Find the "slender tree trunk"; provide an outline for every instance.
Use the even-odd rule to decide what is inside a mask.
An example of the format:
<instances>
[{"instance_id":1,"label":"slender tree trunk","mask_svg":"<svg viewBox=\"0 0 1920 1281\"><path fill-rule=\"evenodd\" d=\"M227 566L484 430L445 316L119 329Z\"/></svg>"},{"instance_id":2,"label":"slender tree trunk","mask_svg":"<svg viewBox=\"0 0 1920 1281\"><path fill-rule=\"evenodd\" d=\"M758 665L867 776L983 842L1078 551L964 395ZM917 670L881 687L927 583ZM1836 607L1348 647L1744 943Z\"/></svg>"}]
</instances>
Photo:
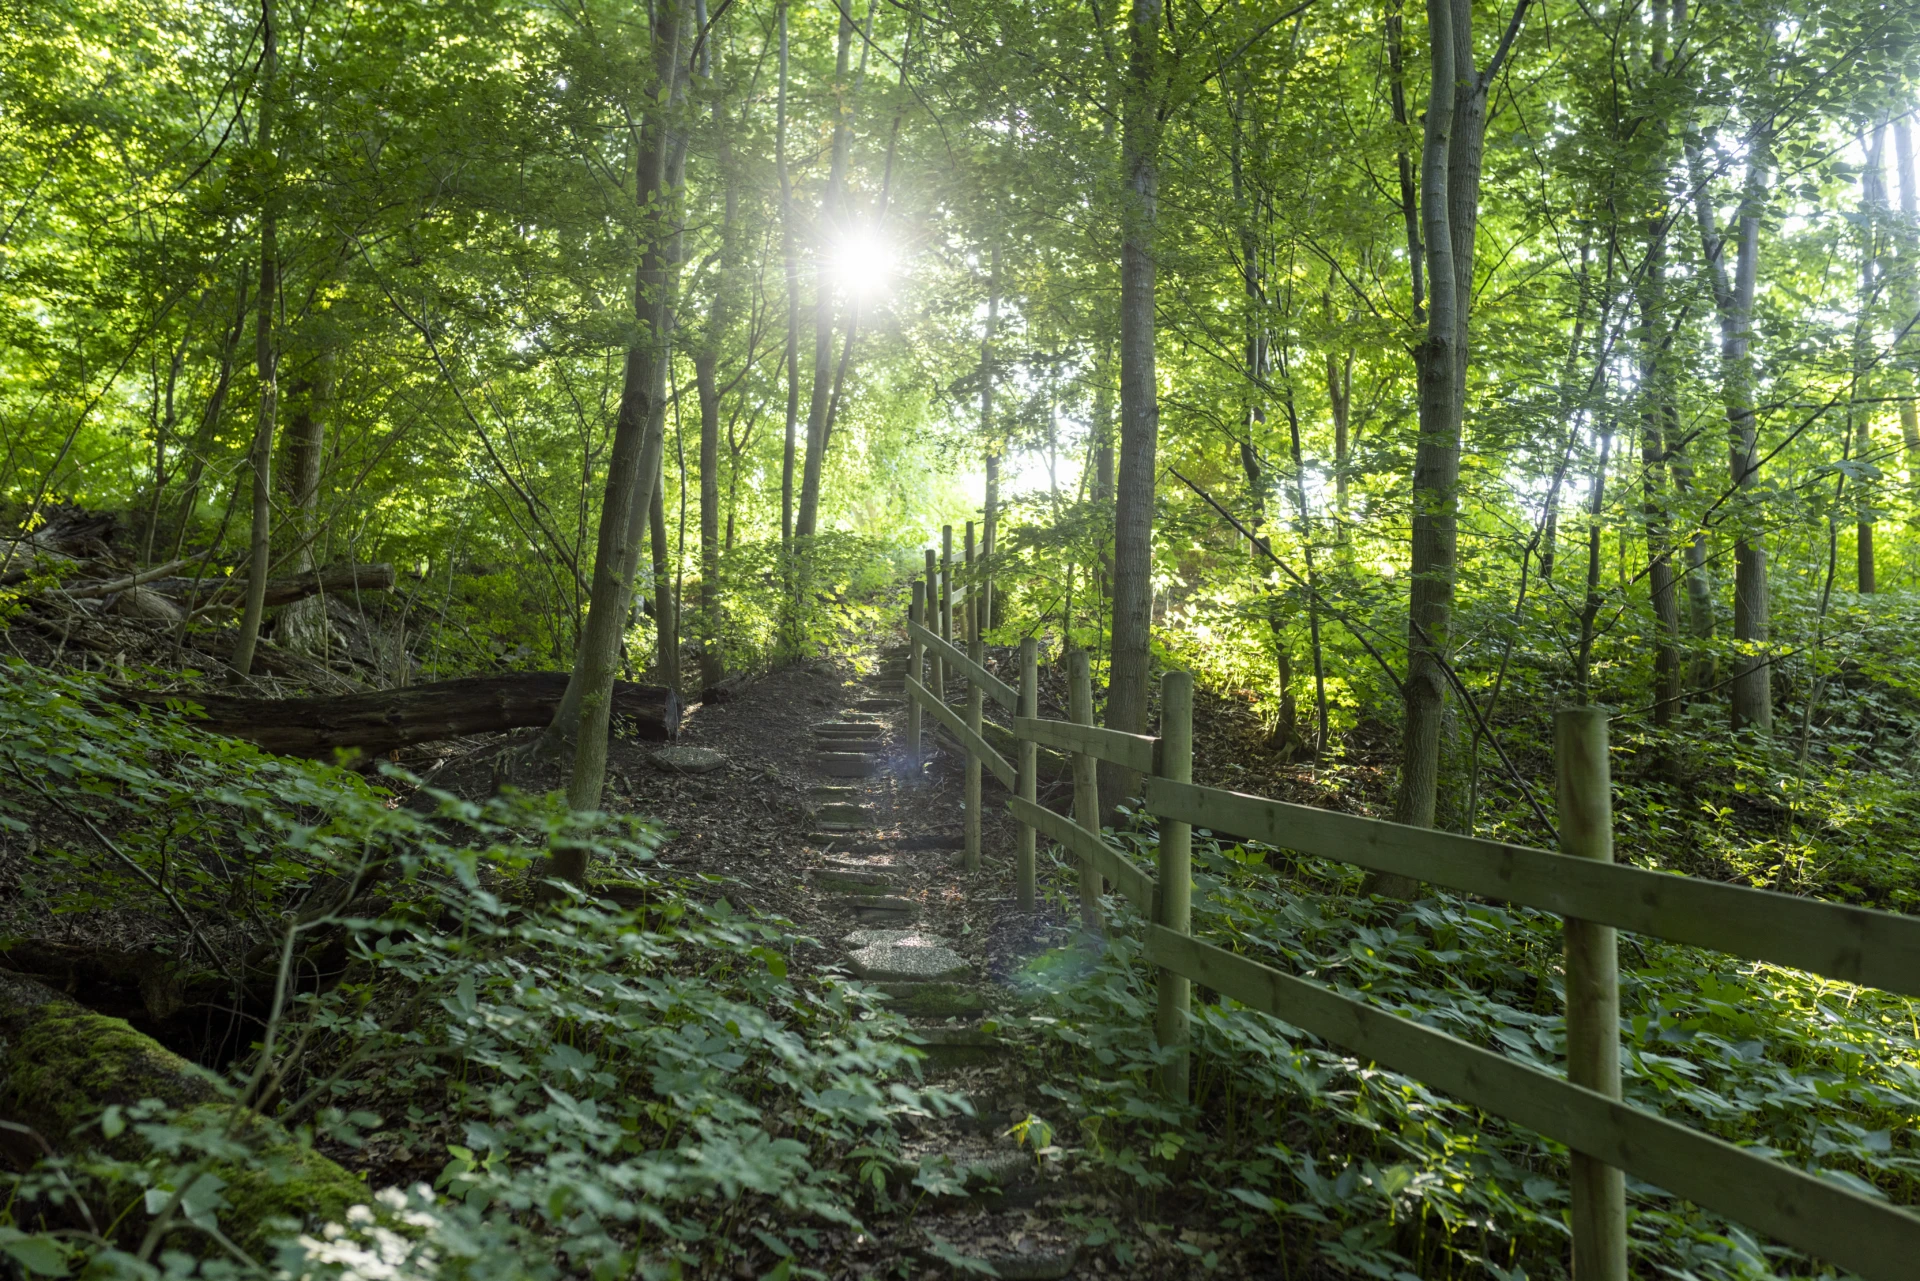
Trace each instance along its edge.
<instances>
[{"instance_id":1,"label":"slender tree trunk","mask_svg":"<svg viewBox=\"0 0 1920 1281\"><path fill-rule=\"evenodd\" d=\"M1106 725L1113 729L1142 734L1147 727L1152 589L1152 561L1158 425L1155 304L1159 126L1157 116L1161 0L1132 0L1129 63L1122 131L1122 152L1125 183L1122 217L1120 329L1120 436L1115 515L1113 605ZM1118 769L1103 772L1101 791L1113 804L1123 804L1137 792L1138 779Z\"/></svg>"},{"instance_id":2,"label":"slender tree trunk","mask_svg":"<svg viewBox=\"0 0 1920 1281\"><path fill-rule=\"evenodd\" d=\"M738 282L738 183L732 156L720 69L708 52L716 43L710 38L702 44L702 74L711 95L716 166L722 187L722 224L713 295L702 340L693 361L700 418L699 458L700 612L700 666L702 687L717 683L725 674L719 646L721 595L719 577L720 537L719 447L721 404L718 371L721 351L736 305ZM704 0L695 19L705 28Z\"/></svg>"},{"instance_id":3,"label":"slender tree trunk","mask_svg":"<svg viewBox=\"0 0 1920 1281\"><path fill-rule=\"evenodd\" d=\"M786 313L786 339L784 359L786 374L786 405L782 484L781 540L784 548L790 550L794 532L794 511L799 389L799 270L792 187L787 157L789 58L788 4L782 0L778 8L778 89L776 115L776 164L780 193Z\"/></svg>"},{"instance_id":4,"label":"slender tree trunk","mask_svg":"<svg viewBox=\"0 0 1920 1281\"><path fill-rule=\"evenodd\" d=\"M678 693L681 683L678 610L665 516L664 468L654 487L650 503L651 556L657 641L656 664L659 684Z\"/></svg>"},{"instance_id":5,"label":"slender tree trunk","mask_svg":"<svg viewBox=\"0 0 1920 1281\"><path fill-rule=\"evenodd\" d=\"M636 207L648 213L635 273L634 298L637 333L626 357L600 520L586 626L582 630L572 675L544 742L552 748L570 742L575 749L568 790L569 805L581 810L597 808L604 782L612 694L648 504L663 453L661 402L668 354L675 230L673 214L661 208L674 203L667 182L673 139L669 118L677 91L679 57L689 7L681 0L658 0L654 13L652 79L640 153L636 158ZM556 876L582 882L586 871L584 850L556 850L550 871Z\"/></svg>"},{"instance_id":6,"label":"slender tree trunk","mask_svg":"<svg viewBox=\"0 0 1920 1281\"><path fill-rule=\"evenodd\" d=\"M1443 666L1449 634L1454 583L1460 420L1455 368L1461 324L1452 214L1458 203L1450 191L1455 125L1456 46L1464 34L1455 22L1452 0L1428 0L1432 89L1426 115L1421 177L1421 212L1432 287L1426 336L1418 361L1419 432L1412 491L1409 669L1404 688L1403 770L1394 818L1417 827L1434 825L1446 691ZM1397 890L1403 887L1384 881L1379 888Z\"/></svg>"},{"instance_id":7,"label":"slender tree trunk","mask_svg":"<svg viewBox=\"0 0 1920 1281\"><path fill-rule=\"evenodd\" d=\"M293 545L287 568L296 574L315 567L314 545L319 535L319 502L327 424L333 402L337 360L332 346L323 344L315 354L313 369L294 384L293 410L285 433L285 486L290 524ZM284 607L277 617L276 636L281 647L307 653L323 651L329 636L325 597L317 594Z\"/></svg>"},{"instance_id":8,"label":"slender tree trunk","mask_svg":"<svg viewBox=\"0 0 1920 1281\"><path fill-rule=\"evenodd\" d=\"M1666 480L1668 444L1665 427L1671 413L1673 392L1662 331L1665 324L1665 217L1656 215L1648 221L1649 247L1641 299L1640 376L1644 518L1649 561L1648 584L1654 620L1654 724L1662 729L1672 724L1683 685L1679 651L1679 618L1672 559L1671 525Z\"/></svg>"},{"instance_id":9,"label":"slender tree trunk","mask_svg":"<svg viewBox=\"0 0 1920 1281\"><path fill-rule=\"evenodd\" d=\"M835 117L826 190L823 194L815 250L817 268L814 337L815 341L813 377L807 423L807 446L794 533L801 541L815 534L828 438L833 373L832 344L834 289L826 265L835 237L843 233L844 196L850 153L853 106L849 81L851 48L854 29L850 2L839 6L835 82Z\"/></svg>"},{"instance_id":10,"label":"slender tree trunk","mask_svg":"<svg viewBox=\"0 0 1920 1281\"><path fill-rule=\"evenodd\" d=\"M1737 217L1734 274L1729 280L1725 258L1726 245L1713 208L1701 139L1691 132L1686 140L1696 216L1721 334L1720 357L1723 399L1729 432L1729 470L1736 492L1734 634L1742 649L1731 685L1731 720L1734 730L1750 728L1764 734L1771 732L1770 659L1766 652L1769 608L1766 547L1759 529L1763 515L1752 498L1758 479L1757 438L1749 348L1756 286L1760 220L1766 198L1766 140L1754 140Z\"/></svg>"},{"instance_id":11,"label":"slender tree trunk","mask_svg":"<svg viewBox=\"0 0 1920 1281\"><path fill-rule=\"evenodd\" d=\"M1893 294L1898 325L1905 326L1920 308L1920 191L1916 182L1915 159L1910 122L1904 114L1892 123L1900 214L1894 234L1898 245L1899 275ZM1905 340L1899 344L1893 363L1900 375L1896 384L1904 395L1898 406L1906 458L1910 491L1920 495L1920 407L1913 398L1920 393L1920 341L1910 329Z\"/></svg>"},{"instance_id":12,"label":"slender tree trunk","mask_svg":"<svg viewBox=\"0 0 1920 1281\"><path fill-rule=\"evenodd\" d=\"M242 338L245 334L248 304L251 296L250 286L243 272L236 289L234 314L223 338L214 385L203 408L200 422L188 451L186 479L176 512L173 559L179 559L190 532L193 515L198 503L204 469L218 434Z\"/></svg>"},{"instance_id":13,"label":"slender tree trunk","mask_svg":"<svg viewBox=\"0 0 1920 1281\"><path fill-rule=\"evenodd\" d=\"M178 419L176 394L185 359L185 339L170 356L164 391L164 412L161 408L162 394L156 369L154 373L153 396L154 459L151 490L143 522L143 561L153 561L164 493L170 477L168 448L176 433Z\"/></svg>"},{"instance_id":14,"label":"slender tree trunk","mask_svg":"<svg viewBox=\"0 0 1920 1281\"><path fill-rule=\"evenodd\" d=\"M1856 495L1856 589L1864 595L1876 592L1874 525L1875 487L1867 478L1874 454L1871 437L1872 391L1879 383L1873 372L1872 336L1883 267L1882 252L1887 210L1883 160L1887 121L1883 115L1873 128L1861 177L1862 199L1862 248L1859 296L1853 346L1854 375L1847 407L1853 430L1853 453L1864 469L1853 485Z\"/></svg>"},{"instance_id":15,"label":"slender tree trunk","mask_svg":"<svg viewBox=\"0 0 1920 1281\"><path fill-rule=\"evenodd\" d=\"M994 434L994 342L999 322L1001 250L996 244L990 254L988 311L981 345L980 435L985 456L986 485L983 518L982 560L990 568L997 539L999 488L1000 445ZM994 623L995 596L989 576L980 585L980 619L983 630L990 630Z\"/></svg>"},{"instance_id":16,"label":"slender tree trunk","mask_svg":"<svg viewBox=\"0 0 1920 1281\"><path fill-rule=\"evenodd\" d=\"M1114 407L1113 361L1110 343L1103 341L1097 351L1094 373L1093 402L1092 482L1090 496L1102 521L1098 528L1095 575L1098 598L1103 601L1111 598L1113 570L1112 530L1110 524L1115 493Z\"/></svg>"},{"instance_id":17,"label":"slender tree trunk","mask_svg":"<svg viewBox=\"0 0 1920 1281\"><path fill-rule=\"evenodd\" d=\"M272 460L277 399L273 312L277 290L277 193L273 147L277 88L277 34L273 0L261 0L262 49L256 146L263 183L260 217L260 262L256 318L255 361L258 378L257 422L251 449L252 510L248 588L232 658L232 670L241 678L249 675L263 620L266 583L271 563Z\"/></svg>"}]
</instances>

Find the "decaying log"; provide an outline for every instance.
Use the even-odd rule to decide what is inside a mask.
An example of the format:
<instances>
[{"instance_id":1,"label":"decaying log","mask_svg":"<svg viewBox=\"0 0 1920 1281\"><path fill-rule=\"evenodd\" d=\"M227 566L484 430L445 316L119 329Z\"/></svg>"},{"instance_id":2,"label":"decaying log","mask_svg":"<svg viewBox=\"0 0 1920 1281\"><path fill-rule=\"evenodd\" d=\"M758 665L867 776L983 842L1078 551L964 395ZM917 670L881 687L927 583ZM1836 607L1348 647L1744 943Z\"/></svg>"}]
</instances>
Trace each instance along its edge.
<instances>
[{"instance_id":1,"label":"decaying log","mask_svg":"<svg viewBox=\"0 0 1920 1281\"><path fill-rule=\"evenodd\" d=\"M366 1184L325 1156L297 1142L277 1123L222 1096L209 1075L119 1019L102 1016L23 976L0 972L0 1115L14 1124L0 1136L0 1153L14 1169L26 1169L50 1147L70 1151L100 1147L127 1161L147 1156L146 1144L131 1127L108 1139L94 1123L107 1106L129 1107L153 1098L182 1111L185 1126L219 1132L249 1145L261 1159L249 1162L215 1161L210 1169L227 1204L219 1222L227 1237L249 1251L264 1251L273 1238L273 1225L283 1219L332 1221L370 1198ZM109 1176L98 1217L99 1228L113 1230L105 1209L137 1199L140 1189ZM36 1222L38 1206L24 1199L12 1207L14 1221L31 1228L63 1226L58 1219ZM124 1228L136 1237L146 1229L145 1216L128 1216Z\"/></svg>"},{"instance_id":2,"label":"decaying log","mask_svg":"<svg viewBox=\"0 0 1920 1281\"><path fill-rule=\"evenodd\" d=\"M391 563L335 565L288 577L268 579L266 595L266 607L279 607L322 592L332 595L350 595L355 592L386 592L393 588L397 576ZM215 603L238 604L244 596L246 584L244 575L228 578L161 578L145 584L148 589L173 598L193 608L200 608Z\"/></svg>"},{"instance_id":3,"label":"decaying log","mask_svg":"<svg viewBox=\"0 0 1920 1281\"><path fill-rule=\"evenodd\" d=\"M180 700L205 709L197 727L251 741L275 753L325 759L341 747L376 754L420 743L473 734L544 725L550 721L568 682L565 673L519 673L452 680L398 689L319 698L268 700L201 692L115 691L124 702L153 707ZM639 738L669 742L677 736L682 713L679 694L664 688L618 681L612 710Z\"/></svg>"}]
</instances>

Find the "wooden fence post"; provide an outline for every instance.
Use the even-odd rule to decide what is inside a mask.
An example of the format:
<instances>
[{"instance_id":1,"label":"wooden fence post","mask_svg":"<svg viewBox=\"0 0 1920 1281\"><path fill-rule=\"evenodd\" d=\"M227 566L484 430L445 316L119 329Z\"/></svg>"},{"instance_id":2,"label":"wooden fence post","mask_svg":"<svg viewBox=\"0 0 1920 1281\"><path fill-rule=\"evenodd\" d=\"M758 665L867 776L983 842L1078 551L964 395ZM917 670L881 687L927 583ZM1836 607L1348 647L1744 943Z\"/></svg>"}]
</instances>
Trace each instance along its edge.
<instances>
[{"instance_id":1,"label":"wooden fence post","mask_svg":"<svg viewBox=\"0 0 1920 1281\"><path fill-rule=\"evenodd\" d=\"M1036 905L1036 834L1032 827L1022 823L1018 829L1016 864L1018 908L1024 912L1034 912ZM1038 719L1037 664L1037 640L1030 636L1022 640L1020 650L1019 715ZM1030 803L1037 803L1037 745L1030 740L1020 738L1017 764L1019 796Z\"/></svg>"},{"instance_id":2,"label":"wooden fence post","mask_svg":"<svg viewBox=\"0 0 1920 1281\"><path fill-rule=\"evenodd\" d=\"M1617 1100L1621 1097L1619 1058L1619 1007L1616 929L1570 917L1564 919L1566 967L1566 1030L1569 1080ZM1605 862L1613 862L1607 714L1603 708L1585 706L1561 709L1555 714L1555 751L1560 840L1564 853ZM1575 1281L1625 1281L1628 1274L1623 1172L1577 1151L1571 1153L1571 1218Z\"/></svg>"},{"instance_id":3,"label":"wooden fence post","mask_svg":"<svg viewBox=\"0 0 1920 1281\"><path fill-rule=\"evenodd\" d=\"M1187 979L1163 967L1159 972L1156 1029L1159 1045L1174 1052L1162 1070L1162 1089L1172 1101L1185 1103L1189 1096L1188 1019L1191 987ZM1188 823L1161 819L1158 853L1158 925L1182 935L1190 934L1191 902L1191 829ZM1193 683L1190 672L1168 671L1162 679L1161 734L1159 776L1178 783L1191 783Z\"/></svg>"},{"instance_id":4,"label":"wooden fence post","mask_svg":"<svg viewBox=\"0 0 1920 1281\"><path fill-rule=\"evenodd\" d=\"M922 624L930 633L940 634L940 611L939 600L941 581L936 551L929 547L925 553L927 592ZM943 658L937 650L928 649L931 670L926 689L936 698L943 697L945 679Z\"/></svg>"},{"instance_id":5,"label":"wooden fence post","mask_svg":"<svg viewBox=\"0 0 1920 1281\"><path fill-rule=\"evenodd\" d=\"M979 872L982 861L982 762L971 750L965 753L963 828L964 834L964 869L970 874ZM962 612L962 628L968 656L978 663L984 659L978 615L980 598L976 572L975 526L970 520L966 522L964 546L965 568L964 582L965 602ZM966 725L978 736L983 726L983 688L970 674L967 679Z\"/></svg>"},{"instance_id":6,"label":"wooden fence post","mask_svg":"<svg viewBox=\"0 0 1920 1281\"><path fill-rule=\"evenodd\" d=\"M1083 828L1097 835L1101 831L1096 759L1084 753L1076 752L1071 756L1075 819ZM1089 654L1084 650L1075 648L1069 652L1069 718L1079 724L1092 726L1093 720ZM1101 907L1102 877L1086 860L1079 864L1079 891L1082 927L1090 935L1105 931Z\"/></svg>"},{"instance_id":7,"label":"wooden fence post","mask_svg":"<svg viewBox=\"0 0 1920 1281\"><path fill-rule=\"evenodd\" d=\"M923 779L922 758L922 707L909 690L906 697L907 745L907 761L910 778L917 782ZM907 676L918 683L924 676L924 646L910 631ZM924 626L927 591L927 584L915 579L911 586L910 622Z\"/></svg>"},{"instance_id":8,"label":"wooden fence post","mask_svg":"<svg viewBox=\"0 0 1920 1281\"><path fill-rule=\"evenodd\" d=\"M953 526L945 525L943 529L941 564L941 578L939 628L941 639L951 644L953 639L952 597L954 588L953 577ZM947 696L943 687L935 693L944 702Z\"/></svg>"}]
</instances>

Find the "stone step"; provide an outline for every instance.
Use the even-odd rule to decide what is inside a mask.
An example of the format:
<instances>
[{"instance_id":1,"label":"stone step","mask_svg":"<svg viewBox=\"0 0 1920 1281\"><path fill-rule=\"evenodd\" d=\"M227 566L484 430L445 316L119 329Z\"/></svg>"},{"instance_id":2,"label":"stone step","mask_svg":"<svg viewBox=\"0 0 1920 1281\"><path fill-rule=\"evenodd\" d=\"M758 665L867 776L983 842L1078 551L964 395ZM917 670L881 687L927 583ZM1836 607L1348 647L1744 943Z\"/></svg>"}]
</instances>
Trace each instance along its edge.
<instances>
[{"instance_id":1,"label":"stone step","mask_svg":"<svg viewBox=\"0 0 1920 1281\"><path fill-rule=\"evenodd\" d=\"M920 917L920 905L916 901L893 895L837 895L837 905L851 909L856 920L862 925L874 927L897 927L911 924Z\"/></svg>"},{"instance_id":2,"label":"stone step","mask_svg":"<svg viewBox=\"0 0 1920 1281\"><path fill-rule=\"evenodd\" d=\"M910 1230L920 1238L909 1250L920 1260L937 1268L942 1265L942 1252L932 1244L935 1237L949 1251L987 1264L1002 1281L1061 1281L1073 1274L1078 1261L1080 1230L1021 1210L986 1212L957 1209L950 1213L916 1216Z\"/></svg>"},{"instance_id":3,"label":"stone step","mask_svg":"<svg viewBox=\"0 0 1920 1281\"><path fill-rule=\"evenodd\" d=\"M828 868L817 868L808 870L807 877L809 883L826 890L863 896L883 895L894 888L892 878L882 873Z\"/></svg>"},{"instance_id":4,"label":"stone step","mask_svg":"<svg viewBox=\"0 0 1920 1281\"><path fill-rule=\"evenodd\" d=\"M947 980L927 981L881 981L874 985L890 998L888 1009L909 1019L935 1020L976 1017L989 1013L991 1005L984 990L969 984ZM890 931L873 931L870 933L894 933Z\"/></svg>"},{"instance_id":5,"label":"stone step","mask_svg":"<svg viewBox=\"0 0 1920 1281\"><path fill-rule=\"evenodd\" d=\"M883 773L884 763L878 756L843 752L818 752L813 758L813 767L817 772L830 777L873 777Z\"/></svg>"},{"instance_id":6,"label":"stone step","mask_svg":"<svg viewBox=\"0 0 1920 1281\"><path fill-rule=\"evenodd\" d=\"M818 802L844 801L853 802L866 793L862 786L851 785L814 784L808 791L809 799Z\"/></svg>"},{"instance_id":7,"label":"stone step","mask_svg":"<svg viewBox=\"0 0 1920 1281\"><path fill-rule=\"evenodd\" d=\"M919 1048L926 1054L929 1065L937 1067L971 1066L992 1062L1005 1051L1003 1043L990 1022L960 1026L938 1026L916 1027L914 1032L925 1042Z\"/></svg>"},{"instance_id":8,"label":"stone step","mask_svg":"<svg viewBox=\"0 0 1920 1281\"><path fill-rule=\"evenodd\" d=\"M972 965L948 947L927 942L922 939L906 939L896 942L880 942L856 949L850 954L849 961L854 973L861 978L876 981L922 981L949 980L972 973Z\"/></svg>"},{"instance_id":9,"label":"stone step","mask_svg":"<svg viewBox=\"0 0 1920 1281\"><path fill-rule=\"evenodd\" d=\"M890 712L898 710L904 705L901 699L889 698L870 697L859 700L853 705L857 710L877 712Z\"/></svg>"},{"instance_id":10,"label":"stone step","mask_svg":"<svg viewBox=\"0 0 1920 1281\"><path fill-rule=\"evenodd\" d=\"M841 719L814 723L810 728L817 733L856 733L870 732L883 728L885 722L876 716L854 719Z\"/></svg>"},{"instance_id":11,"label":"stone step","mask_svg":"<svg viewBox=\"0 0 1920 1281\"><path fill-rule=\"evenodd\" d=\"M860 804L844 802L827 802L817 804L812 811L812 817L823 829L856 828L871 827L875 816L871 808Z\"/></svg>"},{"instance_id":12,"label":"stone step","mask_svg":"<svg viewBox=\"0 0 1920 1281\"><path fill-rule=\"evenodd\" d=\"M868 738L845 738L837 736L816 736L815 749L828 752L879 753L886 750L886 744L880 740Z\"/></svg>"}]
</instances>

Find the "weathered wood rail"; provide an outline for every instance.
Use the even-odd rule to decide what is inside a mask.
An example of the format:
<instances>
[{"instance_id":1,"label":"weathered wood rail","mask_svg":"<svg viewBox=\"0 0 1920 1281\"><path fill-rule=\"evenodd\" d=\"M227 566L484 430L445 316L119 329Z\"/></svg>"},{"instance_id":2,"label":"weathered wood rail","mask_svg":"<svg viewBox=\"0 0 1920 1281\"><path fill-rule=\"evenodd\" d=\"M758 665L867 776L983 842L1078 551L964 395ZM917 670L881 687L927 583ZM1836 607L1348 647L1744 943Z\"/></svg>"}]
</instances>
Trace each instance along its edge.
<instances>
[{"instance_id":1,"label":"weathered wood rail","mask_svg":"<svg viewBox=\"0 0 1920 1281\"><path fill-rule=\"evenodd\" d=\"M1037 716L1037 644L1023 641L1018 690L984 667L981 576L969 572L956 587L950 526L943 555L926 554L927 578L913 584L906 688L910 761L917 775L925 713L952 734L967 758L966 865L980 867L980 775L983 767L1015 792L1007 806L1020 825L1016 859L1018 902L1028 911L1035 905L1035 835L1060 846L1079 867L1083 924L1104 929L1100 899L1105 882L1146 916L1145 954L1159 970L1158 1039L1172 1053L1161 1084L1176 1099L1188 1097L1188 994L1192 982L1555 1140L1572 1150L1573 1273L1583 1281L1623 1281L1629 1276L1623 1171L1874 1281L1906 1281L1920 1266L1920 1215L1621 1101L1616 928L1920 998L1920 918L1667 874L1613 862L1606 716L1600 708L1567 708L1555 715L1561 853L1375 820L1197 785L1191 781L1192 676L1175 670L1163 676L1161 735L1126 734L1093 726L1086 655L1070 653L1071 721ZM1568 1071L1564 1078L1192 937L1190 833L1197 826L1560 915L1565 921ZM1161 821L1157 866L1150 873L1099 832L1096 760L1142 774L1145 807ZM1074 816L1061 815L1036 804L1036 747L1066 751L1073 762ZM1018 760L1010 762L981 735L982 704L989 698L1010 713ZM943 693L952 676L968 682L965 711L948 706Z\"/></svg>"}]
</instances>

